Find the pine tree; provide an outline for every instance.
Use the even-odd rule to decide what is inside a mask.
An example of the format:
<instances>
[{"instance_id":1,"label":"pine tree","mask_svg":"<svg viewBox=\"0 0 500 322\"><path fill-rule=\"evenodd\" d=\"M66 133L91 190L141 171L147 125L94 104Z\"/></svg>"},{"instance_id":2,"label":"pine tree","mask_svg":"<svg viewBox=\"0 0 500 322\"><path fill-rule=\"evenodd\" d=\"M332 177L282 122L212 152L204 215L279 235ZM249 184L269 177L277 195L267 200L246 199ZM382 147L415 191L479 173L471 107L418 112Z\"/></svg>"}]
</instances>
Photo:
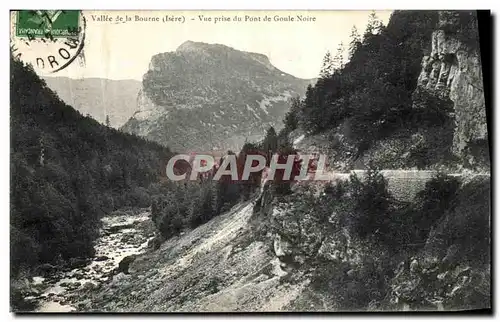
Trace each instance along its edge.
<instances>
[{"instance_id":1,"label":"pine tree","mask_svg":"<svg viewBox=\"0 0 500 322\"><path fill-rule=\"evenodd\" d=\"M376 16L375 11L372 11L369 16L368 19L367 28L366 26L365 34L372 34L374 33L375 25L375 20Z\"/></svg>"},{"instance_id":2,"label":"pine tree","mask_svg":"<svg viewBox=\"0 0 500 322\"><path fill-rule=\"evenodd\" d=\"M367 27L365 33L366 34L376 34L380 33L383 28L384 27L382 22L378 17L375 12L376 11L372 11L369 16L368 21Z\"/></svg>"},{"instance_id":3,"label":"pine tree","mask_svg":"<svg viewBox=\"0 0 500 322\"><path fill-rule=\"evenodd\" d=\"M277 152L278 146L278 139L277 134L274 128L275 127L270 127L267 132L263 142L263 148L265 153L269 155L267 160L269 161L272 154Z\"/></svg>"},{"instance_id":4,"label":"pine tree","mask_svg":"<svg viewBox=\"0 0 500 322\"><path fill-rule=\"evenodd\" d=\"M320 77L322 78L326 78L332 75L334 70L333 62L332 59L330 51L327 51L323 59L322 67L320 71Z\"/></svg>"},{"instance_id":5,"label":"pine tree","mask_svg":"<svg viewBox=\"0 0 500 322\"><path fill-rule=\"evenodd\" d=\"M318 124L318 114L324 111L321 106L315 103L315 87L310 84L306 88L306 93L299 115L299 123L300 127L309 132L309 131L313 132L317 130Z\"/></svg>"},{"instance_id":6,"label":"pine tree","mask_svg":"<svg viewBox=\"0 0 500 322\"><path fill-rule=\"evenodd\" d=\"M302 102L300 98L301 97L293 97L291 100L291 104L290 111L285 115L284 122L285 128L284 128L287 134L292 131L298 128L298 119L300 111L302 107Z\"/></svg>"},{"instance_id":7,"label":"pine tree","mask_svg":"<svg viewBox=\"0 0 500 322\"><path fill-rule=\"evenodd\" d=\"M350 60L356 51L361 45L361 38L359 34L355 25L353 25L350 36L351 40L349 44L349 49L348 56Z\"/></svg>"},{"instance_id":8,"label":"pine tree","mask_svg":"<svg viewBox=\"0 0 500 322\"><path fill-rule=\"evenodd\" d=\"M109 115L106 115L106 118L105 123L107 127L110 127L110 122Z\"/></svg>"},{"instance_id":9,"label":"pine tree","mask_svg":"<svg viewBox=\"0 0 500 322\"><path fill-rule=\"evenodd\" d=\"M335 70L339 70L343 69L344 65L344 56L343 58L344 50L344 46L342 42L341 42L338 47L337 50L335 57L333 59L333 66Z\"/></svg>"}]
</instances>

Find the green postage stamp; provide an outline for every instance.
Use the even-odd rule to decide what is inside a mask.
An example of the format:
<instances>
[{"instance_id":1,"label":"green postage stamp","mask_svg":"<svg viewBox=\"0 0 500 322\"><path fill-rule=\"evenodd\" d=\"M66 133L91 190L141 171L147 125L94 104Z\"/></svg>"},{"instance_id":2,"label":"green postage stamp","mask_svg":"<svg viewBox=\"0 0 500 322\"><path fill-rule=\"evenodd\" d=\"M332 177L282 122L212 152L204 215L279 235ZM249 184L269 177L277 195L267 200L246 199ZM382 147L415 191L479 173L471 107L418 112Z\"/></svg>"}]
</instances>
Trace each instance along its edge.
<instances>
[{"instance_id":1,"label":"green postage stamp","mask_svg":"<svg viewBox=\"0 0 500 322\"><path fill-rule=\"evenodd\" d=\"M59 38L77 35L80 27L80 10L22 10L17 12L16 31L16 36L20 37L39 38Z\"/></svg>"}]
</instances>

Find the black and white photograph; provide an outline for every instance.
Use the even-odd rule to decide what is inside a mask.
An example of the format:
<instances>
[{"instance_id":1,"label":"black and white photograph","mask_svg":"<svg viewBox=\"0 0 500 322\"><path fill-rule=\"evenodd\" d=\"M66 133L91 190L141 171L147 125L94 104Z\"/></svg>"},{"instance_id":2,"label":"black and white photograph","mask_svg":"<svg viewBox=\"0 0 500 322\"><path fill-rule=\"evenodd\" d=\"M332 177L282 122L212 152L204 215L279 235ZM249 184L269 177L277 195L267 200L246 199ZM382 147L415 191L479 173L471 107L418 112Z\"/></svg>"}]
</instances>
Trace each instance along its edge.
<instances>
[{"instance_id":1,"label":"black and white photograph","mask_svg":"<svg viewBox=\"0 0 500 322\"><path fill-rule=\"evenodd\" d=\"M10 15L10 161L10 212L9 217L10 263L10 311L16 313L267 313L487 312L493 309L492 292L491 78L490 10L461 10L11 10Z\"/></svg>"}]
</instances>

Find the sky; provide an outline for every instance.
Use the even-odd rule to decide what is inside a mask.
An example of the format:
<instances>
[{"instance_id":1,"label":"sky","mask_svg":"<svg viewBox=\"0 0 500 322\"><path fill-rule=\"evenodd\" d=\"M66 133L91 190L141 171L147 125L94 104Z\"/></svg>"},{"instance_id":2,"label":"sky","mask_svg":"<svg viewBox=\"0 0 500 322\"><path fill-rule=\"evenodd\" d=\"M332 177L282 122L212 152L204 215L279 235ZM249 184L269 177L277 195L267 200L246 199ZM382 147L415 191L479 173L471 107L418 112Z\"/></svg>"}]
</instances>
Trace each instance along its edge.
<instances>
[{"instance_id":1,"label":"sky","mask_svg":"<svg viewBox=\"0 0 500 322\"><path fill-rule=\"evenodd\" d=\"M152 56L159 53L173 51L186 40L223 44L236 49L264 54L269 57L272 64L283 71L300 78L313 78L318 76L322 60L327 50L334 54L337 50L338 46L342 41L347 49L352 26L356 26L361 35L364 31L371 11L206 11L83 11L87 22L84 52L86 65L82 67L76 62L52 76L65 76L75 78L85 78L94 77L114 79L132 79L141 80L147 70ZM392 11L376 11L377 15L386 26ZM161 22L165 16L172 17L179 17L185 22ZM298 21L297 15L316 19L314 21ZM273 21L276 16L286 20L290 15L295 21ZM125 20L126 16L130 17L132 21L116 22L117 16ZM96 21L103 16L114 19L112 21ZM211 21L200 21L200 15L211 18ZM161 21L142 21L147 18L159 18ZM214 21L223 17L231 21ZM235 16L241 17L241 21L233 21ZM136 22L135 16L141 17L141 21ZM271 17L270 21L264 21L265 16Z\"/></svg>"}]
</instances>

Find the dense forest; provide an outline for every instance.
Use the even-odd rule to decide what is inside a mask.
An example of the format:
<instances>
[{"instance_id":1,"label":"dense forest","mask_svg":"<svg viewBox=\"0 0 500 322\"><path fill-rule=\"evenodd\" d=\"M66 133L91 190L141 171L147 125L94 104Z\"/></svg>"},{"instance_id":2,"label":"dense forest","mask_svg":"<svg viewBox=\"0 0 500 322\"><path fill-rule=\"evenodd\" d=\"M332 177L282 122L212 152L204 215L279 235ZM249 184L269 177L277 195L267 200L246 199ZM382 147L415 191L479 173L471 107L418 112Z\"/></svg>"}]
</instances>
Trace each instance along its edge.
<instances>
[{"instance_id":1,"label":"dense forest","mask_svg":"<svg viewBox=\"0 0 500 322\"><path fill-rule=\"evenodd\" d=\"M102 215L124 206L149 206L150 198L145 188L158 180L162 173L162 165L172 153L167 149L132 135L125 134L100 124L92 118L86 117L61 101L32 70L19 61L11 59L11 111L11 257L12 272L15 276L23 268L34 267L40 263L55 263L75 257L87 257L93 254L93 242Z\"/></svg>"}]
</instances>

